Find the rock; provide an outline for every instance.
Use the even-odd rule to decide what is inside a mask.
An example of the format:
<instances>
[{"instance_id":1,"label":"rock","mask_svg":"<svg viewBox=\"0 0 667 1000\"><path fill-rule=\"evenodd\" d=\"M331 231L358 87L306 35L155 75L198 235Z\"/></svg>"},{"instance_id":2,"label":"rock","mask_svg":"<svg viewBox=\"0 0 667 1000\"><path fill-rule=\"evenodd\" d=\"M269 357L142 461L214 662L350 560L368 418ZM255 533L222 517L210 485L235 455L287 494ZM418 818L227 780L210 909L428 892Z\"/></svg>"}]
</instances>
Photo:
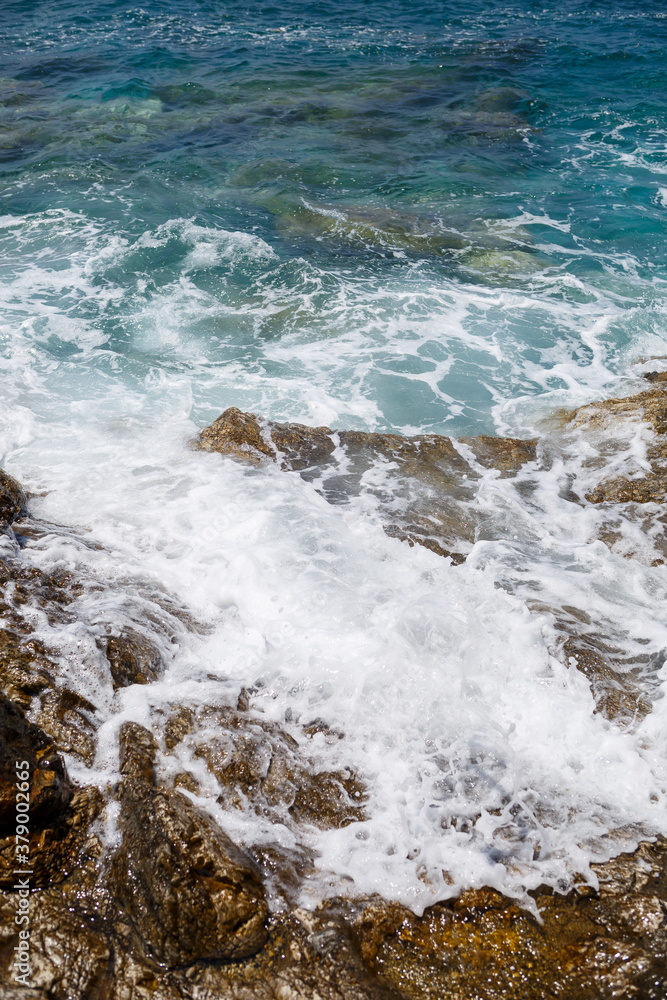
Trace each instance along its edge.
<instances>
[{"instance_id":1,"label":"rock","mask_svg":"<svg viewBox=\"0 0 667 1000\"><path fill-rule=\"evenodd\" d=\"M81 855L89 839L88 829L101 812L105 802L102 793L96 788L75 788L71 799L66 808L60 812L42 816L30 822L29 851L31 875L30 883L32 888L42 890L63 884L80 865ZM13 831L6 836L0 836L0 888L11 889L16 881L15 838ZM101 845L94 845L95 851L101 853Z\"/></svg>"},{"instance_id":2,"label":"rock","mask_svg":"<svg viewBox=\"0 0 667 1000\"><path fill-rule=\"evenodd\" d=\"M536 891L534 897L544 922L540 925L530 914L492 889L469 891L450 902L430 907L420 918L398 904L374 903L362 910L354 921L357 944L368 968L405 997L462 1000L475 996L490 1000L543 1000L547 997L635 997L642 1000L659 1000L667 994L667 842L661 841L594 868L601 882L600 893L587 889L564 896Z\"/></svg>"},{"instance_id":3,"label":"rock","mask_svg":"<svg viewBox=\"0 0 667 1000\"><path fill-rule=\"evenodd\" d=\"M588 679L596 706L596 710L609 719L628 724L636 723L651 712L652 704L641 684L643 663L638 663L639 656L628 666L627 654L605 641L601 636L589 635L568 636L562 648L563 654L567 663L575 666Z\"/></svg>"},{"instance_id":4,"label":"rock","mask_svg":"<svg viewBox=\"0 0 667 1000\"><path fill-rule=\"evenodd\" d=\"M615 997L661 1000L667 995L667 842L660 840L594 868L600 881L599 892L587 885L565 896L542 890L532 894L544 923L491 889L477 890L427 909L422 916L378 899L333 899L313 912L301 910L296 901L313 859L298 838L309 827L333 828L363 819L367 790L352 770L323 771L308 747L345 738L320 718L288 731L253 710L253 688L242 689L236 707L175 707L164 724L165 782L156 777L156 743L148 729L129 723L121 729L120 845L110 859L101 843L102 811L113 792L72 786L57 751L63 749L92 761L96 740L96 706L76 684L86 675L78 659L73 675L63 678L59 658L33 636L29 613L38 607L49 624L74 623L89 638L105 689L152 681L162 668L157 647L141 629L168 636L162 622L175 611L146 601L136 629L117 626L102 642L109 668L96 647L101 621L81 622L75 597L87 583L32 567L26 540L0 566L5 628L0 631L0 683L13 696L0 698L0 877L0 981L8 997L62 1000L359 1000L530 1000ZM460 554L477 536L476 489L484 476L511 478L537 457L536 442L481 437L458 440L428 434L410 438L268 423L230 409L203 435L199 446L255 461L274 461L318 482L333 503L361 490L361 477L379 459L392 463L395 489L406 501L403 519L387 517L386 529L409 541ZM637 718L650 709L645 694L650 663L633 659L580 608L531 608L552 617L558 650L589 679L599 710L618 720ZM608 459L619 454L620 428L643 429L651 471L629 471L626 484L661 476L667 425L663 421L664 379L655 378L648 394L582 409L568 419L568 433L586 434L598 450L589 469L603 483ZM16 943L13 882L15 785L12 764L29 758L33 774L30 855L34 867L31 934L32 990L16 992L9 963ZM210 817L168 782L198 793L215 794L224 808L253 807L264 823L282 824L297 845L290 850L265 842L252 850L280 908L269 917L263 884L254 863L230 841ZM9 518L29 535L21 499L15 493L5 520L5 541L14 537ZM39 726L24 717L29 705Z\"/></svg>"},{"instance_id":5,"label":"rock","mask_svg":"<svg viewBox=\"0 0 667 1000\"><path fill-rule=\"evenodd\" d=\"M20 769L29 771L30 824L36 824L59 817L64 811L72 796L73 791L66 774L63 762L52 740L37 726L27 720L22 710L0 692L0 831L13 833L16 824L17 762L27 762L27 767Z\"/></svg>"},{"instance_id":6,"label":"rock","mask_svg":"<svg viewBox=\"0 0 667 1000\"><path fill-rule=\"evenodd\" d=\"M5 602L0 599L0 612L4 613L5 622L11 621L13 627L4 626L0 631L0 686L15 703L25 710L29 708L33 697L53 686L57 672L57 665L46 656L43 644L30 636L30 630Z\"/></svg>"},{"instance_id":7,"label":"rock","mask_svg":"<svg viewBox=\"0 0 667 1000\"><path fill-rule=\"evenodd\" d=\"M576 668L588 680L596 711L623 726L633 726L652 711L652 697L659 696L659 675L652 678L662 661L662 655L649 654L641 641L623 647L617 637L613 637L583 609L568 605L553 607L537 601L527 601L530 612L549 617L556 635L556 644L549 650L568 666Z\"/></svg>"},{"instance_id":8,"label":"rock","mask_svg":"<svg viewBox=\"0 0 667 1000\"><path fill-rule=\"evenodd\" d=\"M316 470L323 478L322 493L332 502L341 502L369 487L362 485L362 478L379 460L392 463L391 483L376 491L387 533L413 544L417 543L461 563L474 542L477 529L483 518L475 505L476 485L488 470L499 470L501 477L514 476L525 463L536 459L536 441L484 436L454 440L440 435L421 435L413 437L352 431L334 431L327 427L312 428L299 424L281 424L263 420L232 406L199 435L195 447L251 462L276 461L286 470L297 471L310 478ZM396 503L383 504L384 494L392 490L392 500L400 499L402 510L398 512ZM339 470L339 455L345 455L345 472Z\"/></svg>"},{"instance_id":9,"label":"rock","mask_svg":"<svg viewBox=\"0 0 667 1000\"><path fill-rule=\"evenodd\" d=\"M258 814L289 827L298 834L298 827L304 823L324 829L338 828L367 819L364 807L367 797L367 790L357 775L350 770L330 771L315 769L295 739L278 724L249 713L222 706L201 709L196 713L186 707L175 710L165 724L165 744L172 753L183 741L195 759L204 760L219 783L220 793L217 801L225 808L246 808L250 803ZM317 731L311 726L310 735Z\"/></svg>"},{"instance_id":10,"label":"rock","mask_svg":"<svg viewBox=\"0 0 667 1000\"><path fill-rule=\"evenodd\" d=\"M244 413L235 407L230 407L213 424L203 430L199 437L199 445L203 451L216 451L248 461L260 461L263 457L276 461L280 455L282 467L288 469L301 469L323 462L333 453L335 446L331 438L332 431L326 427L311 428L300 424L279 425L260 421L254 414Z\"/></svg>"},{"instance_id":11,"label":"rock","mask_svg":"<svg viewBox=\"0 0 667 1000\"><path fill-rule=\"evenodd\" d=\"M182 996L199 1000L381 1000L544 1000L548 997L578 998L634 997L638 1000L664 1000L667 983L667 942L665 908L667 897L667 842L660 841L596 867L601 891L587 887L564 896L538 891L533 894L544 923L492 889L471 890L452 900L428 908L420 918L401 905L380 900L332 900L311 912L294 907L269 919L267 945L253 957L228 963L198 961L186 967L166 968L134 950L132 930L119 912L113 917L98 903L99 918L93 919L92 899L81 909L81 896L92 891L85 877L78 883L78 898L73 886L44 892L34 912L31 943L36 995L81 1000L104 996L105 1000L181 1000ZM0 893L0 971L5 969L13 942L11 899ZM149 741L141 738L143 749L150 756ZM139 775L146 768L137 762Z\"/></svg>"},{"instance_id":12,"label":"rock","mask_svg":"<svg viewBox=\"0 0 667 1000\"><path fill-rule=\"evenodd\" d=\"M171 968L203 959L240 959L256 953L265 943L267 934L265 926L268 912L264 897L264 890L254 866L210 818L178 791L155 787L153 769L156 747L150 732L135 724L126 722L120 734L122 784L120 788L122 845L114 860L114 885L127 914L148 953Z\"/></svg>"},{"instance_id":13,"label":"rock","mask_svg":"<svg viewBox=\"0 0 667 1000\"><path fill-rule=\"evenodd\" d=\"M27 503L27 498L25 493L19 483L3 470L0 470L0 523L10 524L25 510Z\"/></svg>"},{"instance_id":14,"label":"rock","mask_svg":"<svg viewBox=\"0 0 667 1000\"><path fill-rule=\"evenodd\" d=\"M667 386L661 376L666 373L656 373L652 381L657 387L626 398L611 399L581 407L569 416L571 426L586 433L587 437L594 441L604 464L618 452L629 435L642 424L648 424L653 432L646 446L646 455L651 471L630 466L626 474L613 476L604 479L586 493L586 500L592 503L664 503L667 498Z\"/></svg>"},{"instance_id":15,"label":"rock","mask_svg":"<svg viewBox=\"0 0 667 1000\"><path fill-rule=\"evenodd\" d=\"M165 725L164 732L164 736L166 748L169 751L173 750L194 728L195 716L192 709L184 706L179 706L176 710L171 713Z\"/></svg>"},{"instance_id":16,"label":"rock","mask_svg":"<svg viewBox=\"0 0 667 1000\"><path fill-rule=\"evenodd\" d=\"M145 684L157 679L165 665L157 642L150 638L151 630L158 640L175 642L184 629L201 632L202 626L167 594L135 582L125 597L124 618L138 625L106 623L109 589L105 582L59 569L46 571L32 559L33 546L39 547L41 564L45 540L62 537L68 545L86 550L100 547L76 530L38 520L26 508L26 496L20 485L3 473L0 479L0 500L4 496L11 525L5 519L5 538L0 566L0 689L24 711L30 710L39 726L58 742L58 748L92 766L95 756L98 709L92 700L130 684ZM78 638L74 649L69 645L68 626L75 626ZM39 639L33 632L39 622ZM90 682L82 691L84 676ZM86 592L85 604L78 599ZM99 601L89 599L99 594Z\"/></svg>"},{"instance_id":17,"label":"rock","mask_svg":"<svg viewBox=\"0 0 667 1000\"><path fill-rule=\"evenodd\" d=\"M159 651L155 644L135 629L126 628L119 634L101 638L98 643L105 653L110 666L114 690L134 684L146 684L157 679L161 671L162 659Z\"/></svg>"},{"instance_id":18,"label":"rock","mask_svg":"<svg viewBox=\"0 0 667 1000\"><path fill-rule=\"evenodd\" d=\"M56 740L61 751L78 757L89 766L93 766L96 749L96 707L90 701L69 688L63 686L48 690L42 695L36 717L37 722Z\"/></svg>"}]
</instances>

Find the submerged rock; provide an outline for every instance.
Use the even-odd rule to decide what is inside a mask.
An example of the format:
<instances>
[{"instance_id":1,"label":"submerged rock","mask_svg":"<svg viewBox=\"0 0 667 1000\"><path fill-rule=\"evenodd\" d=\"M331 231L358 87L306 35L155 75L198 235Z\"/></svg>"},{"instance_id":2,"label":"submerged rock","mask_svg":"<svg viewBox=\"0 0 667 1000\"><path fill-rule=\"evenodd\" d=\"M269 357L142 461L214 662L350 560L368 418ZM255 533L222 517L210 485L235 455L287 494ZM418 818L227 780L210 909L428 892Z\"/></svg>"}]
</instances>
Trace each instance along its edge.
<instances>
[{"instance_id":1,"label":"submerged rock","mask_svg":"<svg viewBox=\"0 0 667 1000\"><path fill-rule=\"evenodd\" d=\"M350 206L308 203L303 199L282 198L265 199L263 206L272 213L279 229L301 237L325 238L343 246L358 247L384 252L423 256L438 256L462 249L468 243L460 234L429 219L394 209L360 205Z\"/></svg>"}]
</instances>

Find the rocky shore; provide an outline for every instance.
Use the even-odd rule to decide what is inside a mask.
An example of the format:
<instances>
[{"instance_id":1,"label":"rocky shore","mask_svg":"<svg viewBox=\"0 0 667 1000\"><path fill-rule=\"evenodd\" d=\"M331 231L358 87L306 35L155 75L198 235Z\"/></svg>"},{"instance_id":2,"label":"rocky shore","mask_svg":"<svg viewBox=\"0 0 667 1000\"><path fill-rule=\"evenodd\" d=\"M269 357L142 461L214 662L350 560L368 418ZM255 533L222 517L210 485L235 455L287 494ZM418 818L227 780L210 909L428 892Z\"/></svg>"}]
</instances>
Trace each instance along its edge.
<instances>
[{"instance_id":1,"label":"rocky shore","mask_svg":"<svg viewBox=\"0 0 667 1000\"><path fill-rule=\"evenodd\" d=\"M594 867L599 883L561 895L539 890L532 893L542 921L492 889L472 891L429 908L422 916L379 898L335 898L311 912L298 906L299 886L315 861L298 832L311 825L330 830L363 819L367 792L363 776L350 770L322 771L287 731L253 707L252 690L243 688L236 704L174 705L149 728L128 722L118 730L119 780L114 786L79 785L68 776L63 753L89 766L95 761L101 717L96 699L158 679L166 666L156 633L177 644L179 633L197 625L164 594L131 592L123 621L105 618L105 581L83 579L74 573L46 574L34 559L31 541L55 532L75 545L90 544L74 532L32 517L29 497L4 471L0 476L2 623L0 636L0 980L6 1000L252 1000L437 1000L526 1000L624 997L659 1000L667 994L667 841L644 842L635 851ZM664 502L667 488L667 374L653 373L650 388L633 397L596 403L559 417L540 440L385 435L274 423L232 408L202 432L195 447L252 463L273 462L310 480L332 503L344 503L367 487L366 473L380 462L390 477L375 491L376 512L389 534L462 564L478 537L502 537L502 520L490 520L479 493L489 481L510 481L511 488L526 491L568 451L583 456L562 490L568 503L598 509L598 539L628 557L659 565L666 557ZM553 618L559 657L586 675L598 710L622 726L651 711L640 653L634 662L579 609L567 606L533 609ZM278 845L241 849L198 803L202 770L184 767L183 760L196 760L216 784L218 804L229 810L242 806L293 831L297 848L289 851ZM17 761L27 762L30 775L30 986L17 982L13 963L19 941L15 802ZM78 672L34 633L35 618L72 625L80 639ZM615 528L620 510L646 541L630 549ZM82 616L77 596L83 591L99 595L99 615ZM343 738L318 719L306 724L304 734ZM83 680L95 671L98 696ZM388 483L401 504L386 503Z\"/></svg>"}]
</instances>

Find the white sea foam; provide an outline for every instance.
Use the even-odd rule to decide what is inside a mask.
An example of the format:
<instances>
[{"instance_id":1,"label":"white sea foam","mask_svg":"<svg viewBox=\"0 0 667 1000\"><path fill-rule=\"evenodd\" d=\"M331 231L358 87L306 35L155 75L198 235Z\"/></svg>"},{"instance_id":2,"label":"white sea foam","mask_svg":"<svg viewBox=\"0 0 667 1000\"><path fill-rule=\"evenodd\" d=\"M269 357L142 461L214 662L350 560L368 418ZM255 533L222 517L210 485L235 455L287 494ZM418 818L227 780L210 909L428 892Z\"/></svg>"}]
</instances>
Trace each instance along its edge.
<instances>
[{"instance_id":1,"label":"white sea foam","mask_svg":"<svg viewBox=\"0 0 667 1000\"><path fill-rule=\"evenodd\" d=\"M556 404L582 402L615 386L621 361L608 330L628 316L624 296L589 285L587 302L552 298L536 289L467 288L421 271L378 288L368 276L329 272L299 260L279 260L263 241L178 221L140 238L118 237L77 217L50 215L25 222L32 269L6 269L3 366L8 379L0 432L5 467L37 494L32 509L48 519L81 527L99 549L47 537L30 545L31 556L44 568L59 565L118 583L118 595L103 610L94 591L77 598L88 621L128 614L120 585L169 591L212 629L203 637L182 632L161 681L113 693L92 647L82 654L79 635L35 622L62 650L63 665L103 719L97 760L91 770L71 762L76 776L105 783L117 774L116 732L126 718L152 725L156 710L172 704L234 703L241 686L255 685L254 710L285 725L303 743L302 725L319 716L346 734L333 745L313 737L306 746L323 768L354 767L369 787L369 819L337 831L304 833L318 853L318 874L303 891L306 903L334 891L379 892L419 909L468 885L490 884L518 896L543 881L561 889L588 873L587 863L633 843L643 833L667 831L663 683L665 579L649 559L626 559L595 540L601 514L561 498L563 480L586 475L585 454L565 442L546 473L526 472L523 491L489 473L477 500L493 523L462 567L384 535L367 494L345 505L331 506L302 478L270 466L249 470L218 456L191 452L187 443L198 427L232 402L270 416L408 431L447 427L449 416L468 404L466 371L487 388L480 421L512 429L531 427ZM596 713L587 679L560 659L550 606L579 608L622 643L641 638L649 658L646 683L655 710L635 726L616 724ZM117 283L111 264L144 252L149 281L152 252L173 241L172 269L150 293ZM243 813L221 813L211 780L205 803L230 833L248 842L293 836ZM645 428L634 428L617 460L644 462ZM118 330L105 319L111 306L123 317L126 345L112 349ZM52 251L54 225L77 246ZM631 351L651 339L639 322ZM505 403L509 381L521 399L511 409ZM408 401L396 408L393 399L399 387ZM246 276L236 284L229 260ZM540 334L526 346L526 326Z\"/></svg>"}]
</instances>

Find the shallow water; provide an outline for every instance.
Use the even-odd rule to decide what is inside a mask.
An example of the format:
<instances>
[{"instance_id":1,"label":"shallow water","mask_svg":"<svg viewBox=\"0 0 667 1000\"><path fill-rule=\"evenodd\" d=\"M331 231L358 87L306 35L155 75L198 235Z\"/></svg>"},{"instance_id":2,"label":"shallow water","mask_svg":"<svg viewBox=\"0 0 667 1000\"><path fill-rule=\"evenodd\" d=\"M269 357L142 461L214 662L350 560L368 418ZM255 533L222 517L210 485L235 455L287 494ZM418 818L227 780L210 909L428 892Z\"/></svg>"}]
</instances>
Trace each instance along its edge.
<instances>
[{"instance_id":1,"label":"shallow water","mask_svg":"<svg viewBox=\"0 0 667 1000\"><path fill-rule=\"evenodd\" d=\"M370 786L370 819L334 832L309 832L321 872L304 891L307 901L334 890L377 891L418 908L470 885L491 884L517 895L543 881L562 889L587 875L587 864L650 832L665 831L664 571L630 523L619 526L631 559L595 540L600 513L563 500L562 481L584 474L577 442L564 442L557 462L535 482L527 469L523 489L489 474L478 499L489 519L462 567L383 535L374 499L386 468L350 503L330 506L311 483L271 467L251 469L188 449L193 434L231 404L276 419L369 430L532 436L557 409L640 389L641 359L665 353L667 163L664 49L667 17L657 1L611 13L593 4L452 4L285 4L254 10L232 3L126 5L96 0L84 14L55 3L4 5L0 117L0 327L3 401L0 436L3 465L37 495L32 508L45 518L83 528L101 550L44 539L30 547L43 566L68 565L112 581L163 588L210 627L205 636L182 636L163 681L113 694L107 678L71 653L73 636L49 633L106 721L95 768L69 762L77 778L105 782L117 766L114 735L125 718L151 724L151 713L168 704L235 701L241 686L255 685L255 709L284 723L324 767L354 766ZM643 720L610 722L596 712L586 678L559 657L551 610L565 605L584 612L631 657L643 654L642 683L654 710ZM206 804L230 833L249 843L294 836L247 814L219 812L213 788ZM306 738L299 726L318 716L347 734L334 744ZM91 620L100 613L90 592L79 600Z\"/></svg>"}]
</instances>

